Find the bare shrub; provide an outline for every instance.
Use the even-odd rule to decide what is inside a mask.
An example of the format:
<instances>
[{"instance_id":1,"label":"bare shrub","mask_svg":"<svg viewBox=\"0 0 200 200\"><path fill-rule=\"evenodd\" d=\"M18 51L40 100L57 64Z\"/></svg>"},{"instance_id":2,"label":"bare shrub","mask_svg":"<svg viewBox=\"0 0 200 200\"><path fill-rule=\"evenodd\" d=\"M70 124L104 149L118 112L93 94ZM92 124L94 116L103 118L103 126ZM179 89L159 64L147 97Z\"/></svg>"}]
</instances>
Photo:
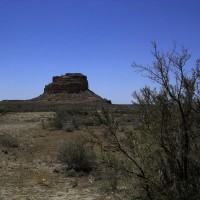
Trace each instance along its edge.
<instances>
[{"instance_id":1,"label":"bare shrub","mask_svg":"<svg viewBox=\"0 0 200 200\"><path fill-rule=\"evenodd\" d=\"M130 194L134 199L155 200L161 199L168 200L174 199L179 200L193 200L200 199L200 162L199 158L200 146L200 89L199 85L200 77L200 59L197 60L195 66L189 71L186 64L191 57L187 49L183 48L178 53L175 47L170 51L166 53L162 53L158 50L155 42L153 42L153 55L155 60L151 66L146 66L138 65L134 63L134 67L140 71L151 80L158 84L158 89L151 89L148 87L141 88L140 92L134 92L133 95L135 102L134 116L137 121L133 121L138 126L131 131L120 132L118 124L116 122L115 115L107 109L103 108L100 112L96 110L96 118L107 132L107 137L101 138L96 134L97 144L104 145L106 140L106 144L111 151L115 148L118 153L118 159L121 160L122 165L112 165L113 168L127 174L127 182L131 182L133 189Z\"/></svg>"},{"instance_id":2,"label":"bare shrub","mask_svg":"<svg viewBox=\"0 0 200 200\"><path fill-rule=\"evenodd\" d=\"M62 164L66 166L66 169L73 169L77 171L90 172L93 168L95 165L95 154L92 150L87 148L85 144L81 141L80 140L77 140L73 141L65 141L60 144L60 148L59 149L57 158Z\"/></svg>"},{"instance_id":3,"label":"bare shrub","mask_svg":"<svg viewBox=\"0 0 200 200\"><path fill-rule=\"evenodd\" d=\"M8 134L2 134L4 135L0 135L0 144L6 147L11 148L15 148L19 147L19 141L14 137Z\"/></svg>"},{"instance_id":4,"label":"bare shrub","mask_svg":"<svg viewBox=\"0 0 200 200\"><path fill-rule=\"evenodd\" d=\"M67 124L63 126L62 129L63 130L67 132L73 132L75 128L74 126L70 124Z\"/></svg>"},{"instance_id":5,"label":"bare shrub","mask_svg":"<svg viewBox=\"0 0 200 200\"><path fill-rule=\"evenodd\" d=\"M58 130L62 129L63 125L59 118L56 116L55 117L52 122L53 127L54 127Z\"/></svg>"},{"instance_id":6,"label":"bare shrub","mask_svg":"<svg viewBox=\"0 0 200 200\"><path fill-rule=\"evenodd\" d=\"M74 128L75 129L79 129L82 124L82 120L84 117L84 119L88 117L89 113L87 111L81 110L81 108L74 109L73 106L71 109L67 109L57 110L55 116L53 120L53 124L52 124L55 128L59 130L63 128L65 128L66 124L71 124Z\"/></svg>"}]
</instances>

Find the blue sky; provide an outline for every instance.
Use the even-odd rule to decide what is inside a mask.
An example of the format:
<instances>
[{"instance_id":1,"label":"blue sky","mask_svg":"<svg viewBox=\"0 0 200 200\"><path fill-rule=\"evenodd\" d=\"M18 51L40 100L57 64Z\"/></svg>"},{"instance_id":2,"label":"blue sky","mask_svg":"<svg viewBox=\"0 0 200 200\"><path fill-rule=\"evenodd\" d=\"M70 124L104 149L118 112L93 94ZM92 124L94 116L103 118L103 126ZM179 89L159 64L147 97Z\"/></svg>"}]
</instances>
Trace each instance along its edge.
<instances>
[{"instance_id":1,"label":"blue sky","mask_svg":"<svg viewBox=\"0 0 200 200\"><path fill-rule=\"evenodd\" d=\"M194 59L200 57L200 10L200 0L0 0L0 100L7 99L29 99L37 96L43 93L44 86L51 82L52 76L57 75L61 75L70 72L78 72L82 73L88 77L90 89L101 96L110 100L114 103L124 104L129 103L133 100L131 95L133 91L138 90L145 85L151 85L149 81L135 72L131 66L133 60L141 64L151 63L152 59L151 52L151 41L155 40L161 49L165 50L169 49L174 41L179 44L182 44L190 50Z\"/></svg>"}]
</instances>

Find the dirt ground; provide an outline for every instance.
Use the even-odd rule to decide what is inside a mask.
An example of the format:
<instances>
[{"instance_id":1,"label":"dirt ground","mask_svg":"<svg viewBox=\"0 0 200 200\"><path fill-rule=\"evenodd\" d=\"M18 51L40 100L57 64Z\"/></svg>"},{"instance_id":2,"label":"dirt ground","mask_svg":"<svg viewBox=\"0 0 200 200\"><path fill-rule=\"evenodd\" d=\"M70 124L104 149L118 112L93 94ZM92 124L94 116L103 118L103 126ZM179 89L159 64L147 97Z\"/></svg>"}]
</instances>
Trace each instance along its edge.
<instances>
[{"instance_id":1,"label":"dirt ground","mask_svg":"<svg viewBox=\"0 0 200 200\"><path fill-rule=\"evenodd\" d=\"M56 155L58 148L60 142L65 139L71 139L84 133L80 131L76 131L72 133L69 133L52 129L48 127L48 121L53 117L54 113L52 112L40 112L36 113L8 113L0 116L0 134L10 134L18 139L20 146L17 148L10 148L0 145L0 200L74 200L81 199L86 200L117 199L110 195L103 194L100 188L100 183L96 181L92 173L86 176L76 177L65 176L59 173L61 166L56 160Z\"/></svg>"}]
</instances>

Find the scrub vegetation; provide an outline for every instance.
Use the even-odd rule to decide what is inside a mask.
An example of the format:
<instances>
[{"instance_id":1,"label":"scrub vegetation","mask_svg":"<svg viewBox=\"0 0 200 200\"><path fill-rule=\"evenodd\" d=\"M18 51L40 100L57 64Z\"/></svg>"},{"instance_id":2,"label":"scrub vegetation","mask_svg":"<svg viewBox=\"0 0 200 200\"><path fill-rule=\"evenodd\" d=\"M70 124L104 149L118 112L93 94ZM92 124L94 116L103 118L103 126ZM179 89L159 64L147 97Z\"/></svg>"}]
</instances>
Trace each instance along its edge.
<instances>
[{"instance_id":1,"label":"scrub vegetation","mask_svg":"<svg viewBox=\"0 0 200 200\"><path fill-rule=\"evenodd\" d=\"M168 52L164 53L157 49L157 44L153 42L153 53L154 61L151 65L145 66L133 63L133 68L156 83L156 88L145 87L133 93L133 105L113 105L104 103L98 104L72 104L66 105L60 101L57 105L55 102L12 101L0 102L0 128L1 168L0 172L1 180L0 186L3 191L0 195L0 199L77 199L98 200L102 199L147 200L195 200L200 199L200 100L200 90L199 86L200 76L200 60L196 61L193 68L186 67L191 56L184 47L177 51L176 45Z\"/></svg>"}]
</instances>

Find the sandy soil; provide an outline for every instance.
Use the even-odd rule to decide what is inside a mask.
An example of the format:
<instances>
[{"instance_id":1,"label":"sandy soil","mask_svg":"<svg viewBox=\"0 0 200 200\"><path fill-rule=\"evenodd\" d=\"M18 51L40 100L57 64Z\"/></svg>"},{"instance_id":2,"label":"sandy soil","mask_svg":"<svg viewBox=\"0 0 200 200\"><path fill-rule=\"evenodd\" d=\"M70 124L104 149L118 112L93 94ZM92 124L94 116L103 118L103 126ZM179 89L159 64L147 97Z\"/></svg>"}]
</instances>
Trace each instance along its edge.
<instances>
[{"instance_id":1,"label":"sandy soil","mask_svg":"<svg viewBox=\"0 0 200 200\"><path fill-rule=\"evenodd\" d=\"M115 199L100 192L97 181L94 181L93 174L80 177L66 177L59 173L60 164L56 162L56 151L57 153L59 143L64 139L70 139L78 136L79 132L68 133L47 128L49 119L53 117L54 113L50 112L39 112L37 113L17 113L0 115L0 134L6 133L12 135L18 139L20 143L19 147L15 149L0 146L0 175L1 179L0 184L1 191L0 192L0 199L3 200L72 200L81 199L86 200Z\"/></svg>"}]
</instances>

